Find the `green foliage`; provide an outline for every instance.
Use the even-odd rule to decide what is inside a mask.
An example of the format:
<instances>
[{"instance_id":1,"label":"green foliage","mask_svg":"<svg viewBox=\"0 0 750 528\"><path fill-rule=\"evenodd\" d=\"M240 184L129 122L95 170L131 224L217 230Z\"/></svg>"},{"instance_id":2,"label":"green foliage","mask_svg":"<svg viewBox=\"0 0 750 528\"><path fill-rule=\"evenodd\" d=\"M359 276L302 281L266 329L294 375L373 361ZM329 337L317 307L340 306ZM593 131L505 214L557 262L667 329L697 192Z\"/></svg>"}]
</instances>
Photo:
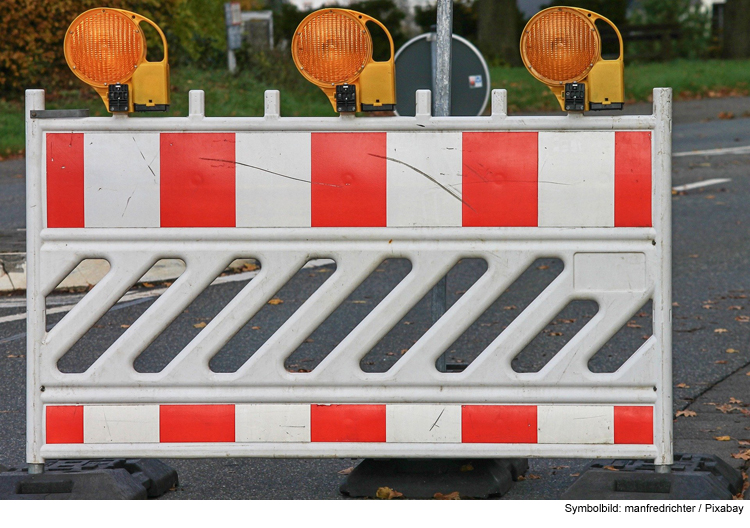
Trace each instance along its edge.
<instances>
[{"instance_id":1,"label":"green foliage","mask_svg":"<svg viewBox=\"0 0 750 528\"><path fill-rule=\"evenodd\" d=\"M0 12L0 55L0 91L7 96L17 95L28 87L43 87L49 89L58 89L72 86L79 82L68 69L63 56L63 42L67 28L78 15L89 9L101 6L102 0L57 0L53 2L38 0L3 0L3 8ZM106 0L107 7L127 9L143 15L157 23L166 33L171 44L177 41L174 51L179 58L182 39L188 40L186 36L192 23L186 7L186 0ZM169 12L168 18L162 15Z\"/></svg>"},{"instance_id":2,"label":"green foliage","mask_svg":"<svg viewBox=\"0 0 750 528\"><path fill-rule=\"evenodd\" d=\"M679 26L682 36L673 44L669 42L643 43L633 43L628 47L628 51L632 50L638 53L643 53L641 48L656 48L652 51L665 59L669 59L675 56L683 58L693 59L707 56L711 41L710 28L711 18L709 13L699 4L695 4L690 0L639 0L631 14L629 20L631 24L670 24Z\"/></svg>"}]
</instances>

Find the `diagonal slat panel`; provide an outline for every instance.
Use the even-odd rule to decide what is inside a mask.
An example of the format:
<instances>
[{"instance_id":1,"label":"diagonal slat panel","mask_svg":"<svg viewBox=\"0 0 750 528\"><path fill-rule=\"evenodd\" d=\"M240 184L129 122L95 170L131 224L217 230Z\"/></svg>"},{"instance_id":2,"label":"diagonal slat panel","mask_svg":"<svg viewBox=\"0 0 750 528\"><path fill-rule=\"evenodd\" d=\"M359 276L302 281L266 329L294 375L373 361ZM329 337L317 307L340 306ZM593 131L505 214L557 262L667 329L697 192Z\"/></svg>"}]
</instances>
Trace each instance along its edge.
<instances>
[{"instance_id":1,"label":"diagonal slat panel","mask_svg":"<svg viewBox=\"0 0 750 528\"><path fill-rule=\"evenodd\" d=\"M211 358L251 319L258 313L272 296L288 282L305 263L308 257L308 253L277 253L262 257L263 266L260 273L249 282L173 360L162 372L165 382L186 382L190 381L226 379L227 374L218 374L211 371L208 365Z\"/></svg>"},{"instance_id":2,"label":"diagonal slat panel","mask_svg":"<svg viewBox=\"0 0 750 528\"><path fill-rule=\"evenodd\" d=\"M362 252L352 253L334 253L330 256L336 261L336 271L256 352L231 378L242 379L243 383L253 383L265 385L272 383L284 382L288 384L292 377L285 369L284 361L301 343L311 333L361 284L380 263L384 257L382 252ZM313 378L315 374L304 374L303 376Z\"/></svg>"}]
</instances>

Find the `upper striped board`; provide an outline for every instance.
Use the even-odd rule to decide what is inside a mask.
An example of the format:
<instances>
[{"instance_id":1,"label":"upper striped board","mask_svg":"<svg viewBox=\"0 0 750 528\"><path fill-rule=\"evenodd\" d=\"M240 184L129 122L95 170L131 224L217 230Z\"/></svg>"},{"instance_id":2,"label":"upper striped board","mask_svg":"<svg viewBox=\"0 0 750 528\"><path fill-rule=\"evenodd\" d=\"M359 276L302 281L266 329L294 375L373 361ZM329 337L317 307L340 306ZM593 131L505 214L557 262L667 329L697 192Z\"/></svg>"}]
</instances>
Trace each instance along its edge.
<instances>
[{"instance_id":1,"label":"upper striped board","mask_svg":"<svg viewBox=\"0 0 750 528\"><path fill-rule=\"evenodd\" d=\"M50 228L157 227L650 227L652 223L652 135L647 131L503 132L386 132L108 133L46 133L46 226Z\"/></svg>"}]
</instances>

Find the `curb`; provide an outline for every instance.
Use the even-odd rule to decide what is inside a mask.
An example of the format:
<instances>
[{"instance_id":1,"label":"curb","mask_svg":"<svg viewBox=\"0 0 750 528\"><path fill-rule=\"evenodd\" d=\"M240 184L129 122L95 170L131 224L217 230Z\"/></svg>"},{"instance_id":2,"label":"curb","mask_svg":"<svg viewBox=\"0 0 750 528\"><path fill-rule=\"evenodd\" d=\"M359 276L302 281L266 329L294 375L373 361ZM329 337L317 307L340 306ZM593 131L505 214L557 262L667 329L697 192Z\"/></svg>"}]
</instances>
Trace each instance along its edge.
<instances>
[{"instance_id":1,"label":"curb","mask_svg":"<svg viewBox=\"0 0 750 528\"><path fill-rule=\"evenodd\" d=\"M61 290L79 288L88 288L98 283L110 270L110 264L105 259L88 259L81 262L54 290ZM24 291L26 287L26 253L0 253L0 293L5 292ZM158 282L176 279L185 271L185 263L179 259L160 259L137 283L152 282ZM237 259L228 266L233 270L243 269L246 265L255 263L252 259Z\"/></svg>"}]
</instances>

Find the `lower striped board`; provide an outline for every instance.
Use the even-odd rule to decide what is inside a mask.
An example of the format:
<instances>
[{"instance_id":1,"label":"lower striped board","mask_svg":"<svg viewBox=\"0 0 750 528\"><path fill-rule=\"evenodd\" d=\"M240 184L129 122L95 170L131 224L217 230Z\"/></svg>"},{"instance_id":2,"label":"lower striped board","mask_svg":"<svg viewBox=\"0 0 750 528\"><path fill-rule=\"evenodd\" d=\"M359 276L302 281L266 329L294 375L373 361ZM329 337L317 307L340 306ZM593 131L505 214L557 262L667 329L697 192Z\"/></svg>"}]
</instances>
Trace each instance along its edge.
<instances>
[{"instance_id":1,"label":"lower striped board","mask_svg":"<svg viewBox=\"0 0 750 528\"><path fill-rule=\"evenodd\" d=\"M422 443L579 444L653 444L653 406L592 405L361 404L228 404L194 405L125 404L121 405L46 405L46 444L222 443L307 442Z\"/></svg>"}]
</instances>

